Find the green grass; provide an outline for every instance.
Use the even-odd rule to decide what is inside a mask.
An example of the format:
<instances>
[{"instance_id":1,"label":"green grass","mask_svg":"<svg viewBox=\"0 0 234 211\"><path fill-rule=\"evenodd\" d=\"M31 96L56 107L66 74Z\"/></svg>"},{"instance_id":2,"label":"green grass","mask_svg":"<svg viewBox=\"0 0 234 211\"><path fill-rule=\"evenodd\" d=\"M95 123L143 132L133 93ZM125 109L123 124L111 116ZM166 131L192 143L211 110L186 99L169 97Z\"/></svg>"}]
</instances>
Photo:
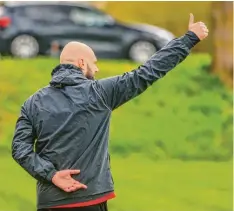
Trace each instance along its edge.
<instances>
[{"instance_id":1,"label":"green grass","mask_svg":"<svg viewBox=\"0 0 234 211\"><path fill-rule=\"evenodd\" d=\"M231 210L232 196L232 178L231 163L197 162L183 162L179 161L161 162L153 162L146 159L132 156L130 159L113 159L113 171L116 178L116 182L118 198L111 204L117 210L137 210L182 211L186 211L190 210L199 211L227 211Z\"/></svg>"},{"instance_id":2,"label":"green grass","mask_svg":"<svg viewBox=\"0 0 234 211\"><path fill-rule=\"evenodd\" d=\"M233 131L232 118L232 91L227 89L215 75L209 74L211 59L209 55L191 55L182 64L177 67L164 78L158 81L143 94L113 112L110 133L110 147L112 166L115 182L117 198L110 201L110 211L232 211L232 156L233 150L232 135ZM0 210L25 211L35 210L36 196L35 181L12 160L9 152L15 124L22 103L32 94L50 81L50 73L53 67L59 63L57 59L40 58L29 60L13 60L7 58L0 61L0 164L1 168L0 181ZM96 77L101 78L123 73L135 69L139 64L124 61L99 61L100 72Z\"/></svg>"},{"instance_id":3,"label":"green grass","mask_svg":"<svg viewBox=\"0 0 234 211\"><path fill-rule=\"evenodd\" d=\"M109 202L110 211L164 211L232 211L232 162L219 163L211 162L184 162L176 160L163 162L164 161L157 162L135 155L133 155L126 159L115 156L112 157L112 167L115 183L117 197ZM28 211L35 210L36 202L35 180L33 179L13 161L8 156L1 157L0 162L1 169L0 204L0 210Z\"/></svg>"}]
</instances>

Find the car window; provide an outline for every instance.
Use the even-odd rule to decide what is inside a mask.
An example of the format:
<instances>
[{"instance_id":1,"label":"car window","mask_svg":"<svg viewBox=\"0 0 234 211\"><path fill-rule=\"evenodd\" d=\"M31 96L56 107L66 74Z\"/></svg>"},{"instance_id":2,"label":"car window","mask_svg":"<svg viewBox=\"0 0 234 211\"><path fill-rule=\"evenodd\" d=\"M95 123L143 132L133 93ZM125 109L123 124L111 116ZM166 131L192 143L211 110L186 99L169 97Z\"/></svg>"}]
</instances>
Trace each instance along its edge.
<instances>
[{"instance_id":1,"label":"car window","mask_svg":"<svg viewBox=\"0 0 234 211\"><path fill-rule=\"evenodd\" d=\"M21 8L16 10L17 15L19 15L25 17L30 18L30 20L45 22L54 24L63 22L64 21L68 20L68 15L66 12L66 10L64 10L60 7L47 5L46 6L40 5L36 5L38 6L31 6L21 7Z\"/></svg>"},{"instance_id":2,"label":"car window","mask_svg":"<svg viewBox=\"0 0 234 211\"><path fill-rule=\"evenodd\" d=\"M72 7L70 12L69 17L72 22L78 25L87 26L100 26L100 27L110 23L112 21L111 17L98 11L85 8L75 7L76 8Z\"/></svg>"}]
</instances>

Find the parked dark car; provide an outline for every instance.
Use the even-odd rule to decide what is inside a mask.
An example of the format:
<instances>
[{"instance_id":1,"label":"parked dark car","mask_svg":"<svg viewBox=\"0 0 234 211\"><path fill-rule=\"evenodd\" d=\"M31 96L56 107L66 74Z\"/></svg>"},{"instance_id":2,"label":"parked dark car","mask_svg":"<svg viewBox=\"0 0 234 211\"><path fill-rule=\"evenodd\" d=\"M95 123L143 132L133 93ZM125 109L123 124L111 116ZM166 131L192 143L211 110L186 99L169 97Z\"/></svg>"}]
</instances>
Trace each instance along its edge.
<instances>
[{"instance_id":1,"label":"parked dark car","mask_svg":"<svg viewBox=\"0 0 234 211\"><path fill-rule=\"evenodd\" d=\"M50 3L43 2L39 3L22 3L11 5L4 5L0 7L0 54L10 54L14 56L23 58L34 57L40 54L47 55L51 53L51 49L52 43L56 43L61 48L70 41L74 40L83 42L90 46L95 52L98 58L130 59L135 61L142 62L149 58L155 52L161 48L174 38L173 34L165 29L145 24L124 24L117 21L109 15L92 6L65 2L63 3Z\"/></svg>"}]
</instances>

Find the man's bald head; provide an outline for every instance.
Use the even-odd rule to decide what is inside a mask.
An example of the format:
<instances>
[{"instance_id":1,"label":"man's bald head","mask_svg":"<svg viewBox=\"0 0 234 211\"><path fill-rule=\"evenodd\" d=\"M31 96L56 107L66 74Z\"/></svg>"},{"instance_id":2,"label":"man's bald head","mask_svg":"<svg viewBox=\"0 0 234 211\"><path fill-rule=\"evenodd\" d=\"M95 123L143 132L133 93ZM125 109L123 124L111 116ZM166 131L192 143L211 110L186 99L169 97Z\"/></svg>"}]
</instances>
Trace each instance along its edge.
<instances>
[{"instance_id":1,"label":"man's bald head","mask_svg":"<svg viewBox=\"0 0 234 211\"><path fill-rule=\"evenodd\" d=\"M97 60L95 55L92 49L87 45L83 43L72 41L74 42L69 42L63 49L60 56L60 64L72 64L82 69L83 73L89 78L93 78L94 74L98 71L98 69L96 65Z\"/></svg>"},{"instance_id":2,"label":"man's bald head","mask_svg":"<svg viewBox=\"0 0 234 211\"><path fill-rule=\"evenodd\" d=\"M77 63L77 60L89 57L95 57L94 53L91 48L83 43L77 42L69 42L63 49L60 56L60 62L61 64L69 62L70 63Z\"/></svg>"}]
</instances>

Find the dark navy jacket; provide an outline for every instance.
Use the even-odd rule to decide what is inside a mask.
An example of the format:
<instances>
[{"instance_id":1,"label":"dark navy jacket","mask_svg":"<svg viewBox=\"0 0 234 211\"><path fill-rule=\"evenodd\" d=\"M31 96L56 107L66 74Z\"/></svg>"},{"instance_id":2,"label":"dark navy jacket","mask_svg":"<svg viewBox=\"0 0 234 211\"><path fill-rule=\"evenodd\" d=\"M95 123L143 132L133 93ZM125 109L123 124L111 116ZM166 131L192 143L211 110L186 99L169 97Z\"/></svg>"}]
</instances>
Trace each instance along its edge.
<instances>
[{"instance_id":1,"label":"dark navy jacket","mask_svg":"<svg viewBox=\"0 0 234 211\"><path fill-rule=\"evenodd\" d=\"M12 156L27 172L37 180L37 209L77 202L81 202L97 198L105 194L114 190L113 182L110 167L108 148L110 118L113 110L142 93L152 84L164 76L188 56L192 47L199 42L198 37L192 32L187 32L184 36L174 39L166 46L150 58L147 62L136 69L118 76L96 80L90 80L85 77L80 69L72 65L68 64L58 65L52 72L52 79L49 85L41 89L26 100L21 109L21 114L17 120L15 132L12 144ZM51 180L56 171L64 169L80 169L81 173L73 177L86 185L88 185L88 190L81 190L71 193L67 193L59 189L52 184Z\"/></svg>"}]
</instances>

